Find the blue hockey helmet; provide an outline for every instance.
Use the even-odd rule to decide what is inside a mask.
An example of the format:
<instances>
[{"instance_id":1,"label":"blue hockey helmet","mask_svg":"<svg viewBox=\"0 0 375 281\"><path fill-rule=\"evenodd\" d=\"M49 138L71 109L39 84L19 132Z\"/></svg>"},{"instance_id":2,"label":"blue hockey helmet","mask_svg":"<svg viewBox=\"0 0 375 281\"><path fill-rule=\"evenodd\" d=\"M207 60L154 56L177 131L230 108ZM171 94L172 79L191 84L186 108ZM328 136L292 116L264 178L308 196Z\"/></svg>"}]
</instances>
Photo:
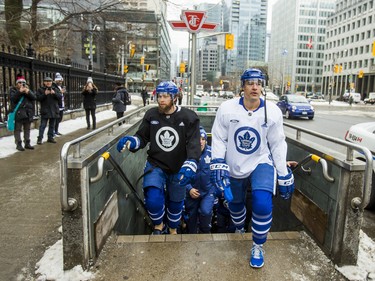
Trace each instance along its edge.
<instances>
[{"instance_id":1,"label":"blue hockey helmet","mask_svg":"<svg viewBox=\"0 0 375 281\"><path fill-rule=\"evenodd\" d=\"M206 138L204 139L207 140L207 134L205 130L201 125L200 128L200 137Z\"/></svg>"},{"instance_id":2,"label":"blue hockey helmet","mask_svg":"<svg viewBox=\"0 0 375 281\"><path fill-rule=\"evenodd\" d=\"M156 94L168 93L169 94L172 96L172 100L175 97L178 92L178 88L175 83L174 83L170 81L164 81L166 82L161 82L156 88Z\"/></svg>"},{"instance_id":3,"label":"blue hockey helmet","mask_svg":"<svg viewBox=\"0 0 375 281\"><path fill-rule=\"evenodd\" d=\"M263 73L263 72L256 68L250 68L246 70L245 70L241 76L241 83L243 87L245 81L250 80L256 80L262 85L266 84L265 83L265 76Z\"/></svg>"}]
</instances>

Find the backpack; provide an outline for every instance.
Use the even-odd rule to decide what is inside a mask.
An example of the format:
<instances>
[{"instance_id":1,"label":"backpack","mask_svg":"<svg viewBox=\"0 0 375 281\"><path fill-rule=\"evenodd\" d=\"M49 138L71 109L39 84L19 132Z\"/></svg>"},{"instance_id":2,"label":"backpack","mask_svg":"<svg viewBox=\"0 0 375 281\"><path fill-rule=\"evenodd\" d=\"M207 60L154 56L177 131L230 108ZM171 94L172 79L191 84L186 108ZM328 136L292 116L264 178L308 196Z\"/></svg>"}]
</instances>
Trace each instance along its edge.
<instances>
[{"instance_id":1,"label":"backpack","mask_svg":"<svg viewBox=\"0 0 375 281\"><path fill-rule=\"evenodd\" d=\"M131 105L131 97L127 91L125 91L124 96L126 106L127 105Z\"/></svg>"}]
</instances>

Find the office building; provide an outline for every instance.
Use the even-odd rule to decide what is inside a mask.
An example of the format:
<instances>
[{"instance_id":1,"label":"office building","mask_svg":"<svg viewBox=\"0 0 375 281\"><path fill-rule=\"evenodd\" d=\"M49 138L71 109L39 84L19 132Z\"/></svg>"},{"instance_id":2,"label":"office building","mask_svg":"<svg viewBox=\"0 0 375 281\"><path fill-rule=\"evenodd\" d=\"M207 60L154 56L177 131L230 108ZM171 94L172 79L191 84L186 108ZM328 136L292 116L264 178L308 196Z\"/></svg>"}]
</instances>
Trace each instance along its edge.
<instances>
[{"instance_id":1,"label":"office building","mask_svg":"<svg viewBox=\"0 0 375 281\"><path fill-rule=\"evenodd\" d=\"M273 7L269 55L269 66L268 70L270 87L276 92L280 94L287 92L299 92L322 91L322 79L326 33L326 28L327 18L335 12L335 0L278 0Z\"/></svg>"},{"instance_id":2,"label":"office building","mask_svg":"<svg viewBox=\"0 0 375 281\"><path fill-rule=\"evenodd\" d=\"M323 68L323 92L330 95L331 99L341 98L346 91L351 91L360 93L362 98L370 92L375 92L375 15L374 0L368 0L361 1L357 0L342 0L336 2L336 12L328 18L327 22L324 61Z\"/></svg>"}]
</instances>

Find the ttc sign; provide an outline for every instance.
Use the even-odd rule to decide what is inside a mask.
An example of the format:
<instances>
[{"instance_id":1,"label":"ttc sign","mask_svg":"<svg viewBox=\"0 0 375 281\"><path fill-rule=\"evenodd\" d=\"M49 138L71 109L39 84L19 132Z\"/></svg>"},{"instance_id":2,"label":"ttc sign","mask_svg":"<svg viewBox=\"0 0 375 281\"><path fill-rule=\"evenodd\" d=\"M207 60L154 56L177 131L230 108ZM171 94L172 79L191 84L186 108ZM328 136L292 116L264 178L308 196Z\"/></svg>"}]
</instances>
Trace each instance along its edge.
<instances>
[{"instance_id":1,"label":"ttc sign","mask_svg":"<svg viewBox=\"0 0 375 281\"><path fill-rule=\"evenodd\" d=\"M204 30L214 30L219 25L215 23L207 23L205 22L207 17L206 15L206 11L187 10L183 10L182 13L180 17L182 21L169 21L170 24L173 30L186 30L186 29L191 33L196 33L203 29Z\"/></svg>"}]
</instances>

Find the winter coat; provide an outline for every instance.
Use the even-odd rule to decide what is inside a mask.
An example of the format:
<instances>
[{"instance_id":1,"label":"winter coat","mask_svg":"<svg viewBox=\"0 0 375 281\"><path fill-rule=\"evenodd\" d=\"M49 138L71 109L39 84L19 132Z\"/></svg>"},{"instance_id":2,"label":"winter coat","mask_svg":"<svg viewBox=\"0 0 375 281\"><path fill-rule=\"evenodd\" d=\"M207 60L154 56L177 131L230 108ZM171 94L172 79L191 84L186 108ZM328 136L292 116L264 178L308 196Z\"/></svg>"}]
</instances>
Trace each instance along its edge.
<instances>
[{"instance_id":1,"label":"winter coat","mask_svg":"<svg viewBox=\"0 0 375 281\"><path fill-rule=\"evenodd\" d=\"M211 150L211 146L210 146L206 144L206 145L200 157L198 166L194 180L194 181L193 185L189 184L186 186L188 194L193 187L199 190L201 197L208 193L213 193L215 189L213 185L210 180L210 176Z\"/></svg>"},{"instance_id":2,"label":"winter coat","mask_svg":"<svg viewBox=\"0 0 375 281\"><path fill-rule=\"evenodd\" d=\"M141 93L142 99L147 99L148 97L148 92L146 90L142 90Z\"/></svg>"},{"instance_id":3,"label":"winter coat","mask_svg":"<svg viewBox=\"0 0 375 281\"><path fill-rule=\"evenodd\" d=\"M84 89L82 92L83 97L84 95L83 104L84 109L96 109L96 96L98 92L97 88L94 87L91 91Z\"/></svg>"},{"instance_id":4,"label":"winter coat","mask_svg":"<svg viewBox=\"0 0 375 281\"><path fill-rule=\"evenodd\" d=\"M118 88L117 88L112 100L113 107L113 111L118 112L122 112L126 111L126 104L127 96L129 95L125 87L120 87Z\"/></svg>"},{"instance_id":5,"label":"winter coat","mask_svg":"<svg viewBox=\"0 0 375 281\"><path fill-rule=\"evenodd\" d=\"M38 89L36 95L37 99L40 103L40 114L42 118L60 118L60 113L59 104L61 104L61 98L62 98L60 90L56 85L52 85L52 89L56 93L52 94L45 94L47 87L43 86Z\"/></svg>"},{"instance_id":6,"label":"winter coat","mask_svg":"<svg viewBox=\"0 0 375 281\"><path fill-rule=\"evenodd\" d=\"M26 121L32 122L35 114L35 103L36 97L35 93L30 90L28 94L18 91L20 90L16 87L11 87L10 90L11 112L13 112L18 103L23 96L24 98L18 109L15 117L15 121L23 122Z\"/></svg>"}]
</instances>

